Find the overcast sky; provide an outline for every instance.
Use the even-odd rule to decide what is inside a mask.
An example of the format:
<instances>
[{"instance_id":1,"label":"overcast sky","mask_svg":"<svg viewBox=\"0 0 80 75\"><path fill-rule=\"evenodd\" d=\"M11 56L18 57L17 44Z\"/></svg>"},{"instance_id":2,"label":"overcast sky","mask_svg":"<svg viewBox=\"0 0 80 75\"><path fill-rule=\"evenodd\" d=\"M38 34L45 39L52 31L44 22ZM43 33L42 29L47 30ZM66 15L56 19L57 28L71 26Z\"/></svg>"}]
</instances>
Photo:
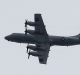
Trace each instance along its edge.
<instances>
[{"instance_id":1,"label":"overcast sky","mask_svg":"<svg viewBox=\"0 0 80 75\"><path fill-rule=\"evenodd\" d=\"M50 51L47 65L43 65L39 64L38 59L34 57L30 56L30 57L29 61L27 58L26 49L26 44L22 44L20 45L19 43L9 42L4 39L4 36L8 35L15 32L22 33L24 33L24 25L25 19L27 19L33 21L34 21L34 14L37 13L41 13L43 18L44 22L45 23L48 34L52 35L67 36L76 35L80 33L80 0L0 0L0 75L80 75L80 45L73 46L67 47L55 46L51 47Z\"/></svg>"}]
</instances>

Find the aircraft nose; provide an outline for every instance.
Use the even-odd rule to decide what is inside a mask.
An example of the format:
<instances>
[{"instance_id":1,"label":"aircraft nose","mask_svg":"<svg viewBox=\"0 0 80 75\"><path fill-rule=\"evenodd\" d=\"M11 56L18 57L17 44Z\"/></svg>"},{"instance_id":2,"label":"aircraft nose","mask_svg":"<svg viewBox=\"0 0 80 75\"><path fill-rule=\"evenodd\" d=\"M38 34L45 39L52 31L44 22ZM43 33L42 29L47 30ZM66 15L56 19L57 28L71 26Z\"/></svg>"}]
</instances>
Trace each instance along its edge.
<instances>
[{"instance_id":1,"label":"aircraft nose","mask_svg":"<svg viewBox=\"0 0 80 75\"><path fill-rule=\"evenodd\" d=\"M8 40L9 40L9 36L5 36L5 39Z\"/></svg>"}]
</instances>

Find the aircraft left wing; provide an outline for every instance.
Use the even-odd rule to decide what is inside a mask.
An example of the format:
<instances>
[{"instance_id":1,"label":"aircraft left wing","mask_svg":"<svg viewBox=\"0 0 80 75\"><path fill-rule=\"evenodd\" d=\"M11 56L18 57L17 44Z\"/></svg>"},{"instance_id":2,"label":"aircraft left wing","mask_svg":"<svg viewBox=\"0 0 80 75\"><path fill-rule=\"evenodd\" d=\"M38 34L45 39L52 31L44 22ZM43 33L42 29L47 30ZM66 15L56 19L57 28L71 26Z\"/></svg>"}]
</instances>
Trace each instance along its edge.
<instances>
[{"instance_id":1,"label":"aircraft left wing","mask_svg":"<svg viewBox=\"0 0 80 75\"><path fill-rule=\"evenodd\" d=\"M50 49L50 45L48 44L43 44L39 46L41 47L45 50L43 51L42 52L42 56L38 57L39 59L39 63L44 64L48 63L47 62L48 57ZM40 52L42 51L37 51Z\"/></svg>"}]
</instances>

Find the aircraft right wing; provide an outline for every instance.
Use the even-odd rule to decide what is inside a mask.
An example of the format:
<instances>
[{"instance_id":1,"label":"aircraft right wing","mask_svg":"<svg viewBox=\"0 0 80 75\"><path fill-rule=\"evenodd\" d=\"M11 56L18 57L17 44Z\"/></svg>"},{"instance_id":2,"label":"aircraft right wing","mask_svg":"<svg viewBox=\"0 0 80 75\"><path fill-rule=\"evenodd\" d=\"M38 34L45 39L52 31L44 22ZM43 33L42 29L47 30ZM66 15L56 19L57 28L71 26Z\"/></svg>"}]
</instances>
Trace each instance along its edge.
<instances>
[{"instance_id":1,"label":"aircraft right wing","mask_svg":"<svg viewBox=\"0 0 80 75\"><path fill-rule=\"evenodd\" d=\"M41 14L36 14L34 15L35 25L36 23L35 28L35 32L39 34L43 34L47 36L48 35L43 21Z\"/></svg>"}]
</instances>

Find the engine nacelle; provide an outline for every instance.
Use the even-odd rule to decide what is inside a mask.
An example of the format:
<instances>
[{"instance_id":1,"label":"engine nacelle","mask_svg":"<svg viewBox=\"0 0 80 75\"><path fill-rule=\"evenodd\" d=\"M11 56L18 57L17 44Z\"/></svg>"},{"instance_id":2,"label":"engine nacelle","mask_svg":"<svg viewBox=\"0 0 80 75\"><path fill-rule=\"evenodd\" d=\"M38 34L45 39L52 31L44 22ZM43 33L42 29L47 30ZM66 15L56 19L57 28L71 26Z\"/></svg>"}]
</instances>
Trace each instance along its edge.
<instances>
[{"instance_id":1,"label":"engine nacelle","mask_svg":"<svg viewBox=\"0 0 80 75\"><path fill-rule=\"evenodd\" d=\"M33 30L26 30L27 33L34 34L41 34L43 33Z\"/></svg>"},{"instance_id":2,"label":"engine nacelle","mask_svg":"<svg viewBox=\"0 0 80 75\"><path fill-rule=\"evenodd\" d=\"M35 30L27 30L27 33L31 34L35 34Z\"/></svg>"},{"instance_id":3,"label":"engine nacelle","mask_svg":"<svg viewBox=\"0 0 80 75\"><path fill-rule=\"evenodd\" d=\"M29 45L28 44L27 49L30 49L36 51L44 51L46 50L40 47Z\"/></svg>"},{"instance_id":4,"label":"engine nacelle","mask_svg":"<svg viewBox=\"0 0 80 75\"><path fill-rule=\"evenodd\" d=\"M32 51L28 53L29 55L41 57L43 55L41 53L33 51Z\"/></svg>"},{"instance_id":5,"label":"engine nacelle","mask_svg":"<svg viewBox=\"0 0 80 75\"><path fill-rule=\"evenodd\" d=\"M27 21L26 20L25 25L35 26L36 25L35 22Z\"/></svg>"}]
</instances>

